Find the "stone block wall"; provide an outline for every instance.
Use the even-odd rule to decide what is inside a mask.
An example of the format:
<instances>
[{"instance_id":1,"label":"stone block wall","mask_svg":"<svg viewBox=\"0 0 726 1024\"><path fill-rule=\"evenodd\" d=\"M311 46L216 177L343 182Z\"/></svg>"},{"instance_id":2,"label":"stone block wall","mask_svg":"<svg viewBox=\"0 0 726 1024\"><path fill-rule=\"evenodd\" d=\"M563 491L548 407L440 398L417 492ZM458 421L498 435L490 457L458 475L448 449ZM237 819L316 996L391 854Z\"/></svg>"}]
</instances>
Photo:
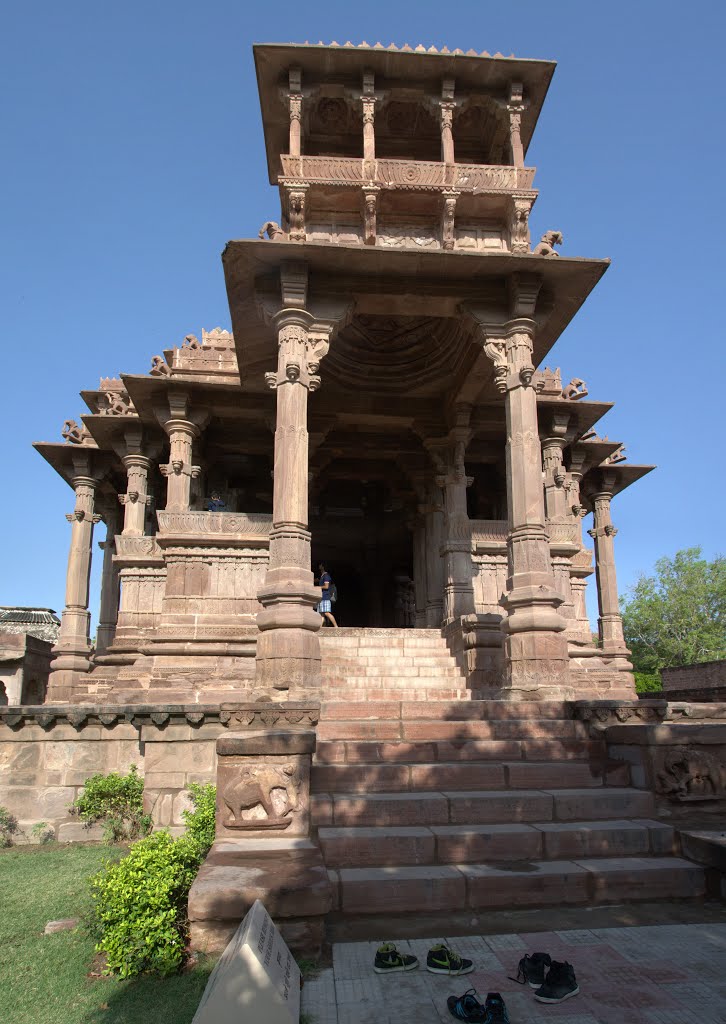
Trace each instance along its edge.
<instances>
[{"instance_id":1,"label":"stone block wall","mask_svg":"<svg viewBox=\"0 0 726 1024\"><path fill-rule=\"evenodd\" d=\"M720 660L660 670L664 693L667 699L674 700L709 701L726 701L726 660Z\"/></svg>"},{"instance_id":2,"label":"stone block wall","mask_svg":"<svg viewBox=\"0 0 726 1024\"><path fill-rule=\"evenodd\" d=\"M215 783L217 766L216 741L221 734L258 729L274 722L309 727L317 723L319 711L317 704L249 705L233 704L226 706L162 706L34 707L0 708L0 805L16 816L27 836L36 822L45 822L54 829L57 840L68 842L100 837L98 829L89 833L68 810L90 776L98 773L125 772L135 763L144 778L144 802L156 828L166 827L177 834L185 829L181 811L190 806L188 791L189 783Z\"/></svg>"}]
</instances>

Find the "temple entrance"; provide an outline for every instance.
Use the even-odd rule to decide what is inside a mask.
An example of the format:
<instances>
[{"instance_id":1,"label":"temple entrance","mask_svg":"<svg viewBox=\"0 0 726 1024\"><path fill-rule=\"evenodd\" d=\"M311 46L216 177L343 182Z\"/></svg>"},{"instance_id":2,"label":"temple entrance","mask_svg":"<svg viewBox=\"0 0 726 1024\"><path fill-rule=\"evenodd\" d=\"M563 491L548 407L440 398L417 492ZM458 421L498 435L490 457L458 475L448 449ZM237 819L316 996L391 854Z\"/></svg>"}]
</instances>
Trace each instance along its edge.
<instances>
[{"instance_id":1,"label":"temple entrance","mask_svg":"<svg viewBox=\"0 0 726 1024\"><path fill-rule=\"evenodd\" d=\"M311 519L313 567L323 561L338 589L338 599L333 613L341 627L413 627L414 621L412 536L406 526L402 510L392 510L379 514L365 514L366 510L338 509L319 510Z\"/></svg>"}]
</instances>

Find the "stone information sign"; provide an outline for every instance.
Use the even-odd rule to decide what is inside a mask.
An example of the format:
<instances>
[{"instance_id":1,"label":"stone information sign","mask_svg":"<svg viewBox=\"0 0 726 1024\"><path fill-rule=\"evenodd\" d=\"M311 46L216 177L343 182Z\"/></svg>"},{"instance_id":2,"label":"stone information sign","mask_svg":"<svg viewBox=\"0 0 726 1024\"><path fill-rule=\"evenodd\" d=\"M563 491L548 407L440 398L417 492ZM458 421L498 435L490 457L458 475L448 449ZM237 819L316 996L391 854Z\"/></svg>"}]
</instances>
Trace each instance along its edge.
<instances>
[{"instance_id":1,"label":"stone information sign","mask_svg":"<svg viewBox=\"0 0 726 1024\"><path fill-rule=\"evenodd\" d=\"M249 911L211 974L210 978L192 1024L294 1024L298 1024L300 1013L300 971L292 955L262 903L258 899Z\"/></svg>"}]
</instances>

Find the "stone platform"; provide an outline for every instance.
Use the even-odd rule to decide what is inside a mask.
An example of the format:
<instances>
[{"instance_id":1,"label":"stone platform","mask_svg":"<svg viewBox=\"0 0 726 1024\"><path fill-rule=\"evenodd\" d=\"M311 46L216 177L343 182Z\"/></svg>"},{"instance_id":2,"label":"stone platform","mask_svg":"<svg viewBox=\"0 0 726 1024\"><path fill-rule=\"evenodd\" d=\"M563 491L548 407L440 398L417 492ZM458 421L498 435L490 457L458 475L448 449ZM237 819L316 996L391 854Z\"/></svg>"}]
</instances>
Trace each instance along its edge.
<instances>
[{"instance_id":1,"label":"stone platform","mask_svg":"<svg viewBox=\"0 0 726 1024\"><path fill-rule=\"evenodd\" d=\"M562 1024L722 1024L726 1019L726 982L723 969L726 958L726 923L601 928L473 936L444 936L396 942L399 949L416 955L424 965L427 951L435 942L445 941L476 964L475 972L456 980L429 974L424 968L387 977L374 974L371 968L378 941L335 944L332 966L304 985L301 1008L319 1024L399 1024L402 1020L425 1024L448 1024L454 1019L447 1009L446 998L475 986L483 1003L489 990L503 994L512 1024L542 1024L561 1020ZM570 961L574 966L581 994L559 1005L538 1005L530 989L512 982L520 957L534 951L546 951L556 959Z\"/></svg>"}]
</instances>

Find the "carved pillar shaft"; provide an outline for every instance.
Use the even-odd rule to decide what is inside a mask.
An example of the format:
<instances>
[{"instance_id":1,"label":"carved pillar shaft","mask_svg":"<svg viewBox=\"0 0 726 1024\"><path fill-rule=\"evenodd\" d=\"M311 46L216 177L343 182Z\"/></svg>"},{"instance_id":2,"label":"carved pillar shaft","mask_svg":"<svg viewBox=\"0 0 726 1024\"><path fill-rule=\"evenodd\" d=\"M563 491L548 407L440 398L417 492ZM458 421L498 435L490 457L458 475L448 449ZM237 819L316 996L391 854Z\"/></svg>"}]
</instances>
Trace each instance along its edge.
<instances>
[{"instance_id":1,"label":"carved pillar shaft","mask_svg":"<svg viewBox=\"0 0 726 1024\"><path fill-rule=\"evenodd\" d=\"M190 504L191 483L192 477L198 475L199 467L192 465L192 453L193 441L199 432L197 426L189 420L172 418L163 423L170 440L170 455L168 464L160 467L161 472L167 479L167 494L166 511L188 511Z\"/></svg>"},{"instance_id":2,"label":"carved pillar shaft","mask_svg":"<svg viewBox=\"0 0 726 1024\"><path fill-rule=\"evenodd\" d=\"M518 104L512 104L507 107L509 118L509 134L511 158L513 167L524 167L524 157L523 146L521 138L521 120L523 107Z\"/></svg>"},{"instance_id":3,"label":"carved pillar shaft","mask_svg":"<svg viewBox=\"0 0 726 1024\"><path fill-rule=\"evenodd\" d=\"M277 411L274 452L273 520L270 539L268 572L258 597L264 609L258 616L257 683L285 690L314 689L320 687L320 650L317 634L322 620L313 608L321 594L313 585L313 575L310 569L310 534L308 530L308 449L307 413L308 392L318 386L317 363L310 361L308 326L311 319L305 312L288 309L274 317L278 332L278 370L266 375L267 383L277 390Z\"/></svg>"},{"instance_id":4,"label":"carved pillar shaft","mask_svg":"<svg viewBox=\"0 0 726 1024\"><path fill-rule=\"evenodd\" d=\"M427 602L427 585L426 570L427 566L425 505L419 507L419 513L413 524L413 567L415 610L415 624L418 629L427 626L426 608Z\"/></svg>"},{"instance_id":5,"label":"carved pillar shaft","mask_svg":"<svg viewBox=\"0 0 726 1024\"><path fill-rule=\"evenodd\" d=\"M125 494L118 496L124 508L123 534L133 536L142 536L145 532L146 511L150 500L148 493L148 472L151 465L151 460L145 456L138 454L124 456L122 461L127 470L127 489Z\"/></svg>"},{"instance_id":6,"label":"carved pillar shaft","mask_svg":"<svg viewBox=\"0 0 726 1024\"><path fill-rule=\"evenodd\" d=\"M66 669L85 672L90 670L90 615L88 609L89 583L92 555L93 528L100 518L94 511L96 480L92 476L74 476L75 504L74 512L65 516L71 524L71 538L67 570L65 602L57 643L54 649L57 655L52 670Z\"/></svg>"},{"instance_id":7,"label":"carved pillar shaft","mask_svg":"<svg viewBox=\"0 0 726 1024\"><path fill-rule=\"evenodd\" d=\"M565 522L571 520L571 514L567 507L567 495L565 490L566 474L563 463L562 454L565 443L564 438L554 437L547 437L542 442L542 454L544 477L544 495L546 520L552 522Z\"/></svg>"},{"instance_id":8,"label":"carved pillar shaft","mask_svg":"<svg viewBox=\"0 0 726 1024\"><path fill-rule=\"evenodd\" d=\"M610 509L612 493L607 491L601 491L591 495L594 522L593 528L587 532L594 539L599 616L599 632L604 652L623 653L626 649L619 606L614 553L614 537L617 531L612 523Z\"/></svg>"},{"instance_id":9,"label":"carved pillar shaft","mask_svg":"<svg viewBox=\"0 0 726 1024\"><path fill-rule=\"evenodd\" d=\"M436 628L440 627L444 612L444 577L441 550L443 542L444 512L440 489L436 483L432 481L429 491L429 500L426 516L426 574L427 584L426 607L426 626Z\"/></svg>"},{"instance_id":10,"label":"carved pillar shaft","mask_svg":"<svg viewBox=\"0 0 726 1024\"><path fill-rule=\"evenodd\" d=\"M453 114L455 106L454 102L441 102L440 107L441 139L441 158L443 163L452 164L455 162L455 157L453 133Z\"/></svg>"},{"instance_id":11,"label":"carved pillar shaft","mask_svg":"<svg viewBox=\"0 0 726 1024\"><path fill-rule=\"evenodd\" d=\"M376 153L375 144L375 97L371 96L362 96L363 116L363 157L366 162L375 160Z\"/></svg>"},{"instance_id":12,"label":"carved pillar shaft","mask_svg":"<svg viewBox=\"0 0 726 1024\"><path fill-rule=\"evenodd\" d=\"M99 543L99 547L104 553L102 569L99 617L96 639L96 656L104 654L114 637L118 615L119 599L119 578L118 571L114 563L115 545L115 537L118 530L118 510L110 506L105 512L106 524L106 540Z\"/></svg>"},{"instance_id":13,"label":"carved pillar shaft","mask_svg":"<svg viewBox=\"0 0 726 1024\"><path fill-rule=\"evenodd\" d=\"M302 96L302 81L300 68L290 68L289 73L289 91L288 95L290 124L289 129L289 154L294 157L299 157L301 153L301 136Z\"/></svg>"},{"instance_id":14,"label":"carved pillar shaft","mask_svg":"<svg viewBox=\"0 0 726 1024\"><path fill-rule=\"evenodd\" d=\"M471 481L460 466L436 481L444 489L445 509L443 546L445 571L444 596L444 620L452 620L474 612L471 547L471 527L467 512L466 491Z\"/></svg>"},{"instance_id":15,"label":"carved pillar shaft","mask_svg":"<svg viewBox=\"0 0 726 1024\"><path fill-rule=\"evenodd\" d=\"M574 576L569 579L572 593L575 618L575 628L571 639L576 639L581 643L591 644L592 640L590 624L586 604L587 579L579 576Z\"/></svg>"},{"instance_id":16,"label":"carved pillar shaft","mask_svg":"<svg viewBox=\"0 0 726 1024\"><path fill-rule=\"evenodd\" d=\"M497 385L505 394L506 427L507 431L506 454L509 525L508 543L509 575L504 603L507 614L502 626L507 634L505 649L508 679L512 688L535 689L539 686L560 687L565 683L568 664L567 646L564 632L567 623L557 611L563 600L556 586L550 559L549 540L546 530L536 395L533 384L534 368L532 361L534 322L525 317L507 323L503 361L501 342L490 342L488 348L494 361Z\"/></svg>"}]
</instances>

